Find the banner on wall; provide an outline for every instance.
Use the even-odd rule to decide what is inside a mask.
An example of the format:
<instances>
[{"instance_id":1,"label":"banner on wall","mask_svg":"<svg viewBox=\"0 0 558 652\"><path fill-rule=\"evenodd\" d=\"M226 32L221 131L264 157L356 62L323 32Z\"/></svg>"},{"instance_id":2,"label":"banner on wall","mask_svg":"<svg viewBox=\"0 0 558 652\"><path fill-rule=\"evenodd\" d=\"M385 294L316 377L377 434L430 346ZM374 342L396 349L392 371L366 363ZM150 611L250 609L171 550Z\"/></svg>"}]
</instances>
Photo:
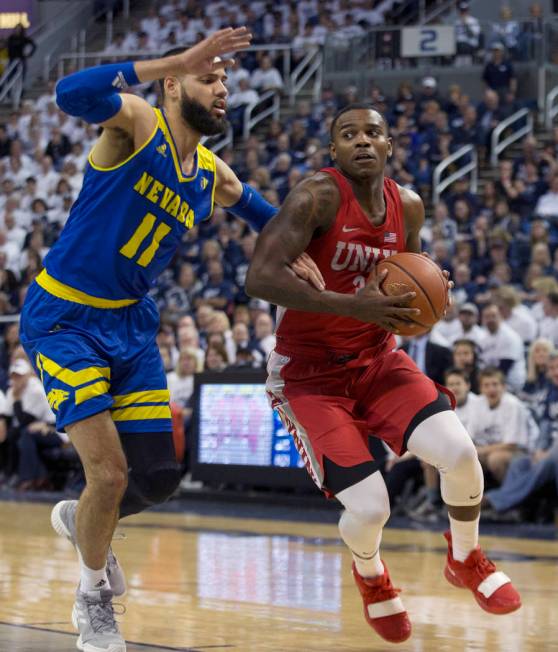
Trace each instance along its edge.
<instances>
[{"instance_id":1,"label":"banner on wall","mask_svg":"<svg viewBox=\"0 0 558 652\"><path fill-rule=\"evenodd\" d=\"M0 38L5 38L18 24L22 24L27 29L34 27L33 18L33 8L34 0L0 0Z\"/></svg>"}]
</instances>

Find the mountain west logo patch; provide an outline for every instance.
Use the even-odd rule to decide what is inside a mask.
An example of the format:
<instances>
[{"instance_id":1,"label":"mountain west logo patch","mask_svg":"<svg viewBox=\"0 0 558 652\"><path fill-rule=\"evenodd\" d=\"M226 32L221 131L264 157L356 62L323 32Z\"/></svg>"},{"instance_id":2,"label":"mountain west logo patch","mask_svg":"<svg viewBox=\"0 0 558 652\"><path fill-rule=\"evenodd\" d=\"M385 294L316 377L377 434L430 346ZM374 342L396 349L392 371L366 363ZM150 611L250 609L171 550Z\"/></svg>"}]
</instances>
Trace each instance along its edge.
<instances>
[{"instance_id":1,"label":"mountain west logo patch","mask_svg":"<svg viewBox=\"0 0 558 652\"><path fill-rule=\"evenodd\" d=\"M156 148L157 152L166 158L167 154L166 152L167 148L167 144L165 143Z\"/></svg>"},{"instance_id":2,"label":"mountain west logo patch","mask_svg":"<svg viewBox=\"0 0 558 652\"><path fill-rule=\"evenodd\" d=\"M60 404L66 400L69 396L69 392L61 389L51 389L46 397L51 408L56 411L59 409Z\"/></svg>"}]
</instances>

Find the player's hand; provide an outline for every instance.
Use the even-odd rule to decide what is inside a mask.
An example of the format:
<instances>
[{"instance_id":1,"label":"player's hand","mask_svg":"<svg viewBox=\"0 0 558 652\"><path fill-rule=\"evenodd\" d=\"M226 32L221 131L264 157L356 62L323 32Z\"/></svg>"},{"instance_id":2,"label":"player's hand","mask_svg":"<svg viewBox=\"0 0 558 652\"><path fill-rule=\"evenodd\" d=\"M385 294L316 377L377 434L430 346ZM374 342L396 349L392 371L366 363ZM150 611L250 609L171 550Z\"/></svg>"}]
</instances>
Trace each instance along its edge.
<instances>
[{"instance_id":1,"label":"player's hand","mask_svg":"<svg viewBox=\"0 0 558 652\"><path fill-rule=\"evenodd\" d=\"M384 270L379 276L374 268L369 277L367 284L356 293L355 308L352 315L361 321L374 323L387 330L397 334L402 325L420 314L420 309L407 307L416 296L416 292L409 292L396 296L387 296L379 289L389 270Z\"/></svg>"},{"instance_id":2,"label":"player's hand","mask_svg":"<svg viewBox=\"0 0 558 652\"><path fill-rule=\"evenodd\" d=\"M245 26L237 28L226 28L215 32L205 39L178 56L183 73L200 75L211 73L218 66L230 66L235 61L231 59L220 59L217 63L214 58L237 51L246 49L251 43L252 35Z\"/></svg>"},{"instance_id":3,"label":"player's hand","mask_svg":"<svg viewBox=\"0 0 558 652\"><path fill-rule=\"evenodd\" d=\"M447 299L446 306L444 310L444 316L446 315L447 311L453 304L453 299L452 290L454 287L454 282L450 280L450 275L449 271L442 269L442 273L446 281L447 293ZM421 256L422 255L432 260L432 258L428 252L422 252Z\"/></svg>"},{"instance_id":4,"label":"player's hand","mask_svg":"<svg viewBox=\"0 0 558 652\"><path fill-rule=\"evenodd\" d=\"M325 281L318 267L311 257L306 253L302 253L291 265L291 267L297 276L305 280L315 287L319 292L325 290Z\"/></svg>"}]
</instances>

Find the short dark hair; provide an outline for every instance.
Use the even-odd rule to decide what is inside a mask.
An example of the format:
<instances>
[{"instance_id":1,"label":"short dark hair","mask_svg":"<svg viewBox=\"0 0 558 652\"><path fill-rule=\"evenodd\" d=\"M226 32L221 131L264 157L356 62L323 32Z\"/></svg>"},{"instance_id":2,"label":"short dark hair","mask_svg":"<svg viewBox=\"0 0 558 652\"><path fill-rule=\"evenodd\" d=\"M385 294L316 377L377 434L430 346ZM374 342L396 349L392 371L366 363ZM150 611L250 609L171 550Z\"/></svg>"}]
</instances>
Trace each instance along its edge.
<instances>
[{"instance_id":1,"label":"short dark hair","mask_svg":"<svg viewBox=\"0 0 558 652\"><path fill-rule=\"evenodd\" d=\"M501 370L497 368L492 366L488 366L480 371L478 376L480 384L484 378L493 378L495 377L499 379L502 384L505 384L505 378L504 374Z\"/></svg>"},{"instance_id":2,"label":"short dark hair","mask_svg":"<svg viewBox=\"0 0 558 652\"><path fill-rule=\"evenodd\" d=\"M189 48L182 46L178 46L168 50L163 54L161 58L164 58L180 54L186 51ZM164 79L157 80L157 84L161 95L161 100L163 101L165 97L164 84Z\"/></svg>"},{"instance_id":3,"label":"short dark hair","mask_svg":"<svg viewBox=\"0 0 558 652\"><path fill-rule=\"evenodd\" d=\"M384 116L377 108L373 103L367 102L359 102L357 103L353 103L346 106L339 110L334 117L330 129L330 138L333 140L334 131L338 121L341 116L346 113L353 110L370 110L375 112L379 114L383 121L386 133L387 135L389 130L387 122Z\"/></svg>"},{"instance_id":4,"label":"short dark hair","mask_svg":"<svg viewBox=\"0 0 558 652\"><path fill-rule=\"evenodd\" d=\"M453 375L461 377L466 383L470 385L471 383L470 376L465 370L454 367L447 370L444 374L444 379L447 384L449 377Z\"/></svg>"},{"instance_id":5,"label":"short dark hair","mask_svg":"<svg viewBox=\"0 0 558 652\"><path fill-rule=\"evenodd\" d=\"M452 347L454 350L457 346L461 345L464 345L470 347L475 353L477 349L477 345L473 340L465 338L461 338L454 341Z\"/></svg>"}]
</instances>

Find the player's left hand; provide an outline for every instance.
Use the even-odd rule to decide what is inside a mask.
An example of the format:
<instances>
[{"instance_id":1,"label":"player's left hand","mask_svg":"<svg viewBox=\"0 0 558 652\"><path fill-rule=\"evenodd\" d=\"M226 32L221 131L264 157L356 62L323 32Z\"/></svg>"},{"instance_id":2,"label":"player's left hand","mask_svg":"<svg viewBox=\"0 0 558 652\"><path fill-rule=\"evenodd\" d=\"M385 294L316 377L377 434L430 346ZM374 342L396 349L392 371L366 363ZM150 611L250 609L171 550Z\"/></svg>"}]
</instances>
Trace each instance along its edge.
<instances>
[{"instance_id":1,"label":"player's left hand","mask_svg":"<svg viewBox=\"0 0 558 652\"><path fill-rule=\"evenodd\" d=\"M446 307L444 311L444 316L446 315L447 311L453 304L453 299L452 290L454 287L454 282L450 280L450 273L446 270L442 270L442 273L446 281L447 287L447 300ZM422 252L421 256L422 255L428 258L433 259L428 252Z\"/></svg>"},{"instance_id":2,"label":"player's left hand","mask_svg":"<svg viewBox=\"0 0 558 652\"><path fill-rule=\"evenodd\" d=\"M228 67L233 63L233 59L220 59L223 55L240 50L246 49L250 44L252 35L246 27L232 28L228 27L215 32L208 37L177 56L184 73L201 75L213 72L216 65ZM219 57L217 63L215 57Z\"/></svg>"},{"instance_id":3,"label":"player's left hand","mask_svg":"<svg viewBox=\"0 0 558 652\"><path fill-rule=\"evenodd\" d=\"M319 292L325 290L325 282L321 273L315 262L313 260L308 254L304 252L291 264L291 267L297 276L305 280L315 287Z\"/></svg>"}]
</instances>

